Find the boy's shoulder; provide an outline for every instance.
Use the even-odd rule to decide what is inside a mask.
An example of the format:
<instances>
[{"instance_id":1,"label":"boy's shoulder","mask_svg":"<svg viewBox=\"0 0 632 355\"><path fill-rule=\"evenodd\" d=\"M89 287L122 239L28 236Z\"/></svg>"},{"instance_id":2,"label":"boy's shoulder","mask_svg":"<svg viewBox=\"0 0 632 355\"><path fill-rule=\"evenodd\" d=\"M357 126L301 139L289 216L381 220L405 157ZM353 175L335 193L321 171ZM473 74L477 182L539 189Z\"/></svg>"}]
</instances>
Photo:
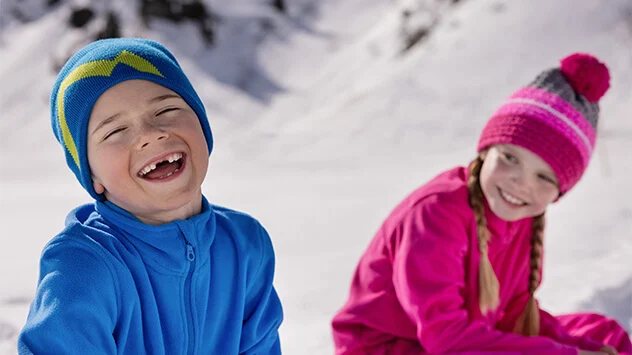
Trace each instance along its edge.
<instances>
[{"instance_id":1,"label":"boy's shoulder","mask_svg":"<svg viewBox=\"0 0 632 355\"><path fill-rule=\"evenodd\" d=\"M270 243L270 238L267 231L260 221L248 213L223 206L211 204L218 228L224 231L235 240L239 244L246 243L254 243L259 246Z\"/></svg>"},{"instance_id":2,"label":"boy's shoulder","mask_svg":"<svg viewBox=\"0 0 632 355\"><path fill-rule=\"evenodd\" d=\"M260 222L254 217L248 213L230 208L221 205L211 204L214 213L219 223L229 223L240 227L241 228L263 228Z\"/></svg>"},{"instance_id":3,"label":"boy's shoulder","mask_svg":"<svg viewBox=\"0 0 632 355\"><path fill-rule=\"evenodd\" d=\"M58 239L67 239L89 241L94 241L94 239L105 235L109 235L112 227L101 215L97 210L96 203L88 203L79 206L69 212L66 217L64 229L55 237Z\"/></svg>"},{"instance_id":4,"label":"boy's shoulder","mask_svg":"<svg viewBox=\"0 0 632 355\"><path fill-rule=\"evenodd\" d=\"M70 211L66 216L64 228L48 243L63 241L61 240L82 240L88 232L89 228L87 223L89 220L94 218L94 214L96 210L94 203L88 203L79 206Z\"/></svg>"},{"instance_id":5,"label":"boy's shoulder","mask_svg":"<svg viewBox=\"0 0 632 355\"><path fill-rule=\"evenodd\" d=\"M93 254L95 257L103 259L108 253L103 245L106 240L111 240L111 228L100 216L96 210L94 203L89 203L77 207L69 212L65 221L65 227L50 240L44 247L43 254L52 249L81 249L88 253Z\"/></svg>"},{"instance_id":6,"label":"boy's shoulder","mask_svg":"<svg viewBox=\"0 0 632 355\"><path fill-rule=\"evenodd\" d=\"M46 266L47 270L72 270L73 272L67 275L72 279L79 279L83 277L89 277L93 280L112 280L116 268L99 238L98 234L93 232L98 229L89 226L88 220L94 218L94 204L85 204L74 209L67 215L65 227L50 240L43 248L40 259L42 267Z\"/></svg>"}]
</instances>

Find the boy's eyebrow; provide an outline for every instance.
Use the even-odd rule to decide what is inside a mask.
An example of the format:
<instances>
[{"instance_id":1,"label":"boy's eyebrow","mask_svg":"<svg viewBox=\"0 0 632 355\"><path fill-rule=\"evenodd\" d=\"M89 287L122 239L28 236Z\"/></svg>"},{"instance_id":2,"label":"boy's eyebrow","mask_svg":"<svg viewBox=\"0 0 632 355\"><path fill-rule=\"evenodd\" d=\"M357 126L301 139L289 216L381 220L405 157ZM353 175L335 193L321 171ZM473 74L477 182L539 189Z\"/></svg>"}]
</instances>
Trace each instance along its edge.
<instances>
[{"instance_id":1,"label":"boy's eyebrow","mask_svg":"<svg viewBox=\"0 0 632 355\"><path fill-rule=\"evenodd\" d=\"M181 98L179 95L170 93L170 94L161 95L153 98L148 101L151 103L162 101L171 98Z\"/></svg>"},{"instance_id":2,"label":"boy's eyebrow","mask_svg":"<svg viewBox=\"0 0 632 355\"><path fill-rule=\"evenodd\" d=\"M114 121L121 115L121 113L117 113L100 122L92 132L92 134L94 134L100 129L106 125L113 122Z\"/></svg>"}]
</instances>

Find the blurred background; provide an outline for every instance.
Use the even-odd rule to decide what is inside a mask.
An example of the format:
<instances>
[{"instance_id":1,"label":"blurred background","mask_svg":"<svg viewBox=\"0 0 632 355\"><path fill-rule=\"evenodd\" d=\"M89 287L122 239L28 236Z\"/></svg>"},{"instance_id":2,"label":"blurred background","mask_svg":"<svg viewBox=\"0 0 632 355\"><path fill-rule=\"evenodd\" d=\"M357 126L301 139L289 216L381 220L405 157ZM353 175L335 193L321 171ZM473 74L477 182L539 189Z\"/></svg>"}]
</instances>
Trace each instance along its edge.
<instances>
[{"instance_id":1,"label":"blurred background","mask_svg":"<svg viewBox=\"0 0 632 355\"><path fill-rule=\"evenodd\" d=\"M474 157L477 138L486 120L508 95L572 52L591 52L610 67L613 85L602 101L597 148L586 175L571 193L550 209L545 244L544 282L537 294L543 308L557 314L582 310L601 312L617 319L628 331L632 330L632 85L632 0L413 0L407 1L385 0L189 0L0 0L0 301L0 354L16 354L16 338L24 322L37 284L39 255L45 243L61 230L68 211L91 200L66 166L62 149L51 131L48 100L57 71L76 50L95 39L120 36L152 38L172 49L206 106L216 142L203 190L211 202L252 214L270 231L277 257L275 285L284 305L285 320L280 331L285 354L333 354L330 320L346 299L354 266L388 212L407 194L437 174L456 165L465 165Z\"/></svg>"}]
</instances>

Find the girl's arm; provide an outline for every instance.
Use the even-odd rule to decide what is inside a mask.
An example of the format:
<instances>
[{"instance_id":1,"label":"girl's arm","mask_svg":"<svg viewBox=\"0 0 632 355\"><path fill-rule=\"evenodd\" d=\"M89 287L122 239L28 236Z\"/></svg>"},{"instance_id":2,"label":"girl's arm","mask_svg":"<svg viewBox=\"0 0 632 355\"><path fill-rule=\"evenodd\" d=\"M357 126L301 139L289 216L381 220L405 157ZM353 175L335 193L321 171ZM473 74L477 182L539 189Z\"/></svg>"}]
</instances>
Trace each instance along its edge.
<instances>
[{"instance_id":1,"label":"girl's arm","mask_svg":"<svg viewBox=\"0 0 632 355\"><path fill-rule=\"evenodd\" d=\"M589 338L572 336L568 334L564 327L563 328L557 319L546 311L540 310L540 334L557 340L566 344L574 345L583 350L598 351L605 345Z\"/></svg>"},{"instance_id":2,"label":"girl's arm","mask_svg":"<svg viewBox=\"0 0 632 355\"><path fill-rule=\"evenodd\" d=\"M248 355L261 354L280 355L281 351L278 330L283 318L283 314L280 300L273 286L275 259L273 247L269 236L263 227L259 225L258 232L261 240L260 249L256 251L260 260L259 265L248 281L245 316L242 331L242 336L240 344L240 354Z\"/></svg>"},{"instance_id":3,"label":"girl's arm","mask_svg":"<svg viewBox=\"0 0 632 355\"><path fill-rule=\"evenodd\" d=\"M583 350L598 351L603 347L603 344L588 338L572 336L568 334L565 329L554 316L545 311L540 309L539 311L540 317L540 335L553 339L561 343L575 346ZM499 322L499 328L510 331L515 327L516 321L522 312L529 297L529 294L526 288L510 302L507 307L505 316Z\"/></svg>"},{"instance_id":4,"label":"girl's arm","mask_svg":"<svg viewBox=\"0 0 632 355\"><path fill-rule=\"evenodd\" d=\"M577 355L579 350L574 346L566 345L545 337L526 337L497 330L483 320L471 319L466 308L464 296L467 292L465 281L465 259L468 252L469 240L468 230L471 217L466 216L461 201L447 194L429 196L412 210L394 231L393 239L397 245L394 249L393 280L397 297L408 317L416 324L418 340L428 353L441 353L461 351L515 351L524 354L562 354Z\"/></svg>"},{"instance_id":5,"label":"girl's arm","mask_svg":"<svg viewBox=\"0 0 632 355\"><path fill-rule=\"evenodd\" d=\"M41 353L60 354L114 354L118 351L112 334L115 328L117 309L117 286L109 265L92 249L76 241L66 241L49 244L44 250L40 262L40 277L35 297L31 305L27 321L18 339L18 353L23 354L37 354Z\"/></svg>"}]
</instances>

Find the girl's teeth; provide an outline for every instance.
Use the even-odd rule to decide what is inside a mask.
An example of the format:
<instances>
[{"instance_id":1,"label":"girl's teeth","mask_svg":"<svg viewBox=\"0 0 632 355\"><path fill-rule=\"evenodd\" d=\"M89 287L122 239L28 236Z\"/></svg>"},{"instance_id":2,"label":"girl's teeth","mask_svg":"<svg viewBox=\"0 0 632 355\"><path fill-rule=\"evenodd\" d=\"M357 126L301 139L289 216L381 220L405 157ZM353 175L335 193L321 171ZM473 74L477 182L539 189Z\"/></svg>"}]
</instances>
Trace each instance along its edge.
<instances>
[{"instance_id":1,"label":"girl's teeth","mask_svg":"<svg viewBox=\"0 0 632 355\"><path fill-rule=\"evenodd\" d=\"M524 203L524 202L508 194L501 190L501 192L504 198L508 201L513 204L519 205L523 205Z\"/></svg>"}]
</instances>

